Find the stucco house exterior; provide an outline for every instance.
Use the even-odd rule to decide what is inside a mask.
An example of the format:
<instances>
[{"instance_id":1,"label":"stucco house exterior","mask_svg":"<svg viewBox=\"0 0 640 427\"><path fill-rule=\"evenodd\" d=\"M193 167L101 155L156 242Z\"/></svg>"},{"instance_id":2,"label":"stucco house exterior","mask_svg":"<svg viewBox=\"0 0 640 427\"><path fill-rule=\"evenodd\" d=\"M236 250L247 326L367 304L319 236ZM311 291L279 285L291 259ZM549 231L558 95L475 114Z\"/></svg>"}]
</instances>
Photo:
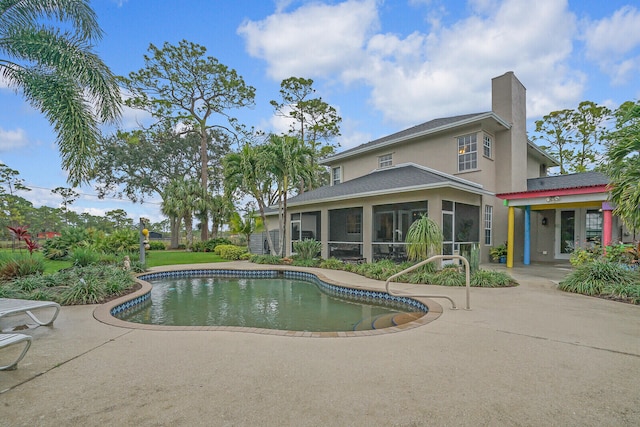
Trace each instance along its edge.
<instances>
[{"instance_id":1,"label":"stucco house exterior","mask_svg":"<svg viewBox=\"0 0 640 427\"><path fill-rule=\"evenodd\" d=\"M331 171L330 185L292 197L288 202L286 254L292 254L293 242L311 237L322 242L322 257L375 260L380 258L405 259L405 238L410 224L422 214L426 214L441 226L444 234L443 254L466 253L474 242L479 244L482 262L489 261L489 248L509 242L509 266L515 261L563 259L567 248L555 250L556 241L564 240L554 231L557 225L568 223L570 205L546 199L557 195L541 190L567 190L559 196L568 203L576 203L575 212L585 216L585 225L592 235L593 210L600 211L606 198L606 177L590 174L584 180L547 176L547 169L558 163L526 137L526 89L512 71L491 79L491 111L435 119L344 151L322 161ZM268 229L278 229L275 217ZM583 188L570 192L566 187ZM594 191L597 197L585 196Z\"/></svg>"}]
</instances>

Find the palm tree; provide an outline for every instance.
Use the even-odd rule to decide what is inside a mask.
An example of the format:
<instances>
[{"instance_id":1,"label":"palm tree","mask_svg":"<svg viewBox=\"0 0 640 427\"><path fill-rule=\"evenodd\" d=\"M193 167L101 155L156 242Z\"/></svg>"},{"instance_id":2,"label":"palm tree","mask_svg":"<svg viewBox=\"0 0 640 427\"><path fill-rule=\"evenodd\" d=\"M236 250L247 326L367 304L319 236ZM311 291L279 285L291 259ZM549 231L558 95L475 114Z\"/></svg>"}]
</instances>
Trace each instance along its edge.
<instances>
[{"instance_id":1,"label":"palm tree","mask_svg":"<svg viewBox=\"0 0 640 427\"><path fill-rule=\"evenodd\" d=\"M121 101L116 78L105 64L92 50L91 43L101 37L102 33L89 0L0 0L0 74L11 87L22 94L33 107L39 109L47 118L57 133L57 142L62 159L62 167L69 172L68 180L73 186L88 181L93 165L99 133L99 122L114 122L119 118ZM57 28L51 24L57 21L63 28Z\"/></svg>"},{"instance_id":2,"label":"palm tree","mask_svg":"<svg viewBox=\"0 0 640 427\"><path fill-rule=\"evenodd\" d=\"M267 171L268 161L266 146L257 146L246 142L238 152L228 154L223 160L225 188L228 198L236 191L252 196L256 201L263 224L267 224L266 217L266 208L276 202L272 190L272 177ZM275 255L275 247L271 238L271 234L267 230L266 237L271 255Z\"/></svg>"},{"instance_id":3,"label":"palm tree","mask_svg":"<svg viewBox=\"0 0 640 427\"><path fill-rule=\"evenodd\" d=\"M440 253L442 248L443 234L440 228L436 222L425 215L420 215L422 216L412 223L407 232L405 239L407 246L407 255L409 260L420 261L426 259L431 255Z\"/></svg>"},{"instance_id":4,"label":"palm tree","mask_svg":"<svg viewBox=\"0 0 640 427\"><path fill-rule=\"evenodd\" d=\"M309 176L310 168L310 160L313 154L311 150L300 139L289 136L280 136L271 134L269 138L269 142L267 146L267 158L270 166L269 169L274 176L278 184L279 225L281 230L280 237L280 248L282 257L285 253L284 248L284 243L286 240L286 232L287 204L288 192L299 182L305 182Z\"/></svg>"},{"instance_id":5,"label":"palm tree","mask_svg":"<svg viewBox=\"0 0 640 427\"><path fill-rule=\"evenodd\" d=\"M191 179L186 179L182 180L175 180L169 183L165 190L161 209L163 213L171 218L176 218L179 226L180 220L184 220L184 223L187 235L187 247L193 246L193 217L195 212L202 203L203 195L203 191L198 181Z\"/></svg>"}]
</instances>

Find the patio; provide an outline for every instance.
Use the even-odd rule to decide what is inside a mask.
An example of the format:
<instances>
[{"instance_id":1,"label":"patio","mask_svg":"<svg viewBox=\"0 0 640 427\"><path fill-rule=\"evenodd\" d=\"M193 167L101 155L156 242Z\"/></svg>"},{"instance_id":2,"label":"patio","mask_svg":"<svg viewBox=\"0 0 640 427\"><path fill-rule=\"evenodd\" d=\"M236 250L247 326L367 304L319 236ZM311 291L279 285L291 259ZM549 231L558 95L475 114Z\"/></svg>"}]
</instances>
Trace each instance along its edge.
<instances>
[{"instance_id":1,"label":"patio","mask_svg":"<svg viewBox=\"0 0 640 427\"><path fill-rule=\"evenodd\" d=\"M640 371L640 307L557 291L554 283L569 272L567 265L534 265L509 270L521 285L512 289L471 289L471 310L451 310L443 300L443 315L427 325L396 333L349 338L306 338L218 331L161 331L121 328L100 323L91 316L96 306L63 307L53 328L43 327L21 331L33 336L33 346L16 371L0 372L0 397L3 409L0 425L295 425L407 426L412 425L640 425L640 390L636 373ZM322 271L328 278L355 286L384 287L382 283L341 271ZM422 286L432 292L450 295L463 307L465 289ZM216 264L221 268L259 268L243 262ZM4 319L1 328L12 326Z\"/></svg>"}]
</instances>

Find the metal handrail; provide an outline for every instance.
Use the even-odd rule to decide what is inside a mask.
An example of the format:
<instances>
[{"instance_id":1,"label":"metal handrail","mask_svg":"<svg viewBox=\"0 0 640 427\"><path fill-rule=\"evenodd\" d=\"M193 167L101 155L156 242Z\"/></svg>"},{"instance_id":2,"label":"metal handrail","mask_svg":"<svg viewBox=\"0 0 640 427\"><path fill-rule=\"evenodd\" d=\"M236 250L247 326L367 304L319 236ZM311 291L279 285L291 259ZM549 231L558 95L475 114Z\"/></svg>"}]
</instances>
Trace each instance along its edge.
<instances>
[{"instance_id":1,"label":"metal handrail","mask_svg":"<svg viewBox=\"0 0 640 427\"><path fill-rule=\"evenodd\" d=\"M425 260L389 277L385 283L386 292L390 295L395 296L407 296L431 298L441 298L448 299L452 304L452 309L457 309L455 302L452 298L444 295L434 295L412 294L396 294L390 292L389 285L390 281L402 275L412 271L430 262L438 259L443 260L455 259L462 260L465 267L466 293L466 309L470 311L470 267L468 261L465 257L458 255L435 255Z\"/></svg>"}]
</instances>

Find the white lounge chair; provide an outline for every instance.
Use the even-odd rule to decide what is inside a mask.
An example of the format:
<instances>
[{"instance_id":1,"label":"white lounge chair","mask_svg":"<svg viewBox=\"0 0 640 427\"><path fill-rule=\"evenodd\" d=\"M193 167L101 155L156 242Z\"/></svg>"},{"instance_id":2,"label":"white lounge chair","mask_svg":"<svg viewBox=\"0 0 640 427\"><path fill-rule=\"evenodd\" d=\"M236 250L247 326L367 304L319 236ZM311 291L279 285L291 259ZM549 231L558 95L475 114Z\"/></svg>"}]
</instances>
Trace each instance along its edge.
<instances>
[{"instance_id":1,"label":"white lounge chair","mask_svg":"<svg viewBox=\"0 0 640 427\"><path fill-rule=\"evenodd\" d=\"M57 317L60 310L60 304L50 301L46 301L26 300L18 299L0 298L0 318L12 314L24 313L40 325L45 326L51 325ZM46 321L42 321L31 312L36 309L54 308L55 312L50 320Z\"/></svg>"},{"instance_id":2,"label":"white lounge chair","mask_svg":"<svg viewBox=\"0 0 640 427\"><path fill-rule=\"evenodd\" d=\"M27 352L31 345L32 337L27 335L19 334L0 334L0 349L12 345L21 343L25 343L25 346L17 359L8 365L0 366L0 370L13 370L17 368L17 364L21 361Z\"/></svg>"}]
</instances>

